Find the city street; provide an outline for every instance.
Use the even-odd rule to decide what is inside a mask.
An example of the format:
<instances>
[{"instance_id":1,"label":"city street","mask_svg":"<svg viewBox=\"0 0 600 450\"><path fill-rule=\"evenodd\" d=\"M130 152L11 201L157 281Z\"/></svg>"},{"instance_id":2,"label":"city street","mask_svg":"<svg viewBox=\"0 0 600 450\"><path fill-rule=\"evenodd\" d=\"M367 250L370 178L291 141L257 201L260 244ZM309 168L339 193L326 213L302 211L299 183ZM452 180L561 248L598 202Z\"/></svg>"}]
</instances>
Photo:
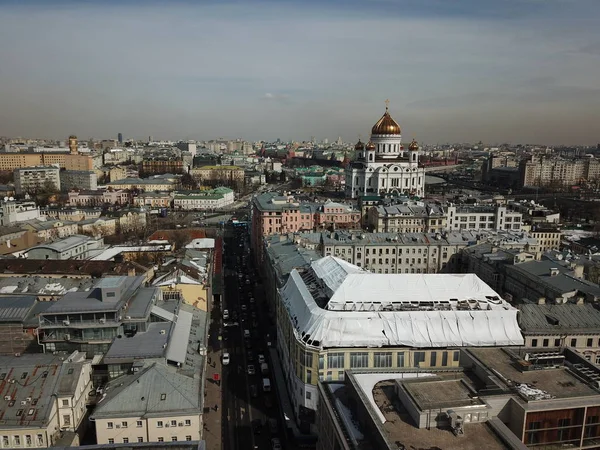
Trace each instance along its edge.
<instances>
[{"instance_id":1,"label":"city street","mask_svg":"<svg viewBox=\"0 0 600 450\"><path fill-rule=\"evenodd\" d=\"M282 429L277 399L274 390L267 392L263 388L263 378L269 378L272 384L271 369L267 342L270 329L267 316L264 312L264 295L257 295L257 276L251 261L247 231L244 227L236 228L228 226L225 231L224 269L225 279L225 294L221 313L223 353L228 353L230 361L227 365L223 365L222 407L223 421L223 446L225 450L272 449L272 438L280 438L283 448L290 448L286 443ZM269 370L267 374L262 374L258 355L263 355ZM222 317L224 310L228 311L229 318Z\"/></svg>"}]
</instances>

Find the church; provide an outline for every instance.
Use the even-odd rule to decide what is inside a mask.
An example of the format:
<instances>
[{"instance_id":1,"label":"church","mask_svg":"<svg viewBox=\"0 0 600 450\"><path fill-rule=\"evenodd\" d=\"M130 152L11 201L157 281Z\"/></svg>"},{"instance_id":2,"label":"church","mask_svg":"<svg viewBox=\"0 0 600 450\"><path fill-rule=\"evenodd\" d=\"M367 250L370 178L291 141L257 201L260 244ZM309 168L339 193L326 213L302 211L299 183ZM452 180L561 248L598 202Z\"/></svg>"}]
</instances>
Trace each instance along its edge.
<instances>
[{"instance_id":1,"label":"church","mask_svg":"<svg viewBox=\"0 0 600 450\"><path fill-rule=\"evenodd\" d=\"M386 112L372 128L370 141L366 145L360 141L355 145L355 159L347 166L345 174L345 192L347 198L356 198L366 195L401 194L419 196L424 196L425 169L419 166L419 147L416 141L412 141L406 150L401 142L401 130L399 124L390 116L388 108L388 103L386 100Z\"/></svg>"}]
</instances>

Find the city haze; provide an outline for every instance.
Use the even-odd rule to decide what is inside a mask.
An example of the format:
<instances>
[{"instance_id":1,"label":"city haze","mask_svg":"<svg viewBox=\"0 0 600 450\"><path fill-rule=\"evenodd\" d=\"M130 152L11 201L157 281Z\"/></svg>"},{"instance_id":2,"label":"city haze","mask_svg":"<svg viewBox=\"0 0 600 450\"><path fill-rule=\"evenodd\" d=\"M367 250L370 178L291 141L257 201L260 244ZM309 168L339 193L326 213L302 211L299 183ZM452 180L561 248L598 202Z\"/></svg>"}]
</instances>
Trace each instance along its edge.
<instances>
[{"instance_id":1,"label":"city haze","mask_svg":"<svg viewBox=\"0 0 600 450\"><path fill-rule=\"evenodd\" d=\"M390 111L402 128L405 141L414 137L426 143L476 141L595 145L599 138L595 128L600 116L600 89L596 78L600 68L600 39L597 32L600 3L592 0L462 1L453 6L437 0L411 1L315 2L133 2L61 2L52 6L44 2L0 2L0 123L0 135L34 137L64 138L73 132L82 138L115 136L121 131L126 138L195 139L227 138L303 140L311 137L350 140L369 136L369 126L383 114L385 98L390 98Z\"/></svg>"}]
</instances>

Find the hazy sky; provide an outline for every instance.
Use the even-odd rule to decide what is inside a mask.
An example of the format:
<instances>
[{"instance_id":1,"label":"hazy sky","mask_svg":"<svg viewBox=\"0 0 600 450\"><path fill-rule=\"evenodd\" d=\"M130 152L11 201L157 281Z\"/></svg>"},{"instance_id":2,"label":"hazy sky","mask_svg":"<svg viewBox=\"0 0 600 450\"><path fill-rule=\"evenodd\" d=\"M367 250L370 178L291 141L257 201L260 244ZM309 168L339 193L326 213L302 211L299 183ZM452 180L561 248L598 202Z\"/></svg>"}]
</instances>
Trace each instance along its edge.
<instances>
[{"instance_id":1,"label":"hazy sky","mask_svg":"<svg viewBox=\"0 0 600 450\"><path fill-rule=\"evenodd\" d=\"M379 0L173 1L93 0L59 1L0 0L0 135L60 138L76 133L80 138L111 138L122 132L126 138L207 139L219 137L253 139L308 139L312 137L355 141L360 133L364 140L385 108L384 99L390 98L390 111L402 127L405 141L414 137L429 144L470 141L563 144L594 144L600 141L600 38L598 27L600 0Z\"/></svg>"}]
</instances>

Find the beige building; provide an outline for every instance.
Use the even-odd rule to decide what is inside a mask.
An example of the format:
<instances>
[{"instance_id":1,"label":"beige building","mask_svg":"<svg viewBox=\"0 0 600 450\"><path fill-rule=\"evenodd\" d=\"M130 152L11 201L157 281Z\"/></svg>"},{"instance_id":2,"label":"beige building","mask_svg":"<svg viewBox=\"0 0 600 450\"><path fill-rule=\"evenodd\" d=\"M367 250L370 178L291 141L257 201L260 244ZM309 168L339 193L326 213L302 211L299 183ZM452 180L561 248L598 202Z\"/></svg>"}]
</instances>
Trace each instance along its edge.
<instances>
[{"instance_id":1,"label":"beige building","mask_svg":"<svg viewBox=\"0 0 600 450\"><path fill-rule=\"evenodd\" d=\"M70 154L66 148L64 153L50 152L46 153L40 152L14 152L0 153L0 171L11 171L19 168L37 166L44 166L53 165L70 170L93 170L93 164L92 157L88 155Z\"/></svg>"},{"instance_id":2,"label":"beige building","mask_svg":"<svg viewBox=\"0 0 600 450\"><path fill-rule=\"evenodd\" d=\"M177 372L176 368L158 363L152 363L132 374L122 376L109 384L104 391L102 403L98 403L91 419L95 422L97 444L106 444L153 442L200 441L203 425L202 416L203 394L200 390L201 383L198 377L185 375Z\"/></svg>"},{"instance_id":3,"label":"beige building","mask_svg":"<svg viewBox=\"0 0 600 450\"><path fill-rule=\"evenodd\" d=\"M78 233L91 236L104 236L115 235L117 228L117 220L113 218L107 217L98 217L100 218L95 218L83 220L77 223L78 229Z\"/></svg>"},{"instance_id":4,"label":"beige building","mask_svg":"<svg viewBox=\"0 0 600 450\"><path fill-rule=\"evenodd\" d=\"M530 236L538 241L539 250L542 254L550 250L556 250L560 249L562 233L561 229L555 226L545 226L543 224L532 226L529 232Z\"/></svg>"},{"instance_id":5,"label":"beige building","mask_svg":"<svg viewBox=\"0 0 600 450\"><path fill-rule=\"evenodd\" d=\"M177 184L175 181L163 178L149 178L145 179L135 178L127 178L108 183L108 186L116 190L142 190L146 192L158 191L167 192L175 190Z\"/></svg>"},{"instance_id":6,"label":"beige building","mask_svg":"<svg viewBox=\"0 0 600 450\"><path fill-rule=\"evenodd\" d=\"M74 235L78 233L78 223L64 220L51 220L41 221L30 221L21 225L22 228L35 232L37 236L45 241L52 240L59 238L65 238Z\"/></svg>"},{"instance_id":7,"label":"beige building","mask_svg":"<svg viewBox=\"0 0 600 450\"><path fill-rule=\"evenodd\" d=\"M149 207L170 207L173 199L172 194L167 192L144 192L137 195L132 198L133 204L138 207L146 206Z\"/></svg>"},{"instance_id":8,"label":"beige building","mask_svg":"<svg viewBox=\"0 0 600 450\"><path fill-rule=\"evenodd\" d=\"M2 420L0 424L0 448L47 448L54 445L64 432L78 432L85 431L85 425L80 429L86 413L86 402L92 387L92 364L99 360L86 360L85 353L75 352L71 354L24 354L18 357L10 356L0 357L2 384L8 388L4 390L4 401L0 401ZM75 435L73 445L79 445L79 436Z\"/></svg>"},{"instance_id":9,"label":"beige building","mask_svg":"<svg viewBox=\"0 0 600 450\"><path fill-rule=\"evenodd\" d=\"M521 183L523 187L545 186L552 187L565 187L579 184L585 181L596 181L600 176L600 161L594 158L568 159L531 157L529 161L522 161L519 167L520 171Z\"/></svg>"},{"instance_id":10,"label":"beige building","mask_svg":"<svg viewBox=\"0 0 600 450\"><path fill-rule=\"evenodd\" d=\"M380 205L369 208L367 214L367 227L371 230L376 232L397 233L408 233L441 232L446 229L446 217L444 209L438 205L419 202L408 203L388 206Z\"/></svg>"},{"instance_id":11,"label":"beige building","mask_svg":"<svg viewBox=\"0 0 600 450\"><path fill-rule=\"evenodd\" d=\"M201 182L206 181L226 181L243 183L244 179L244 169L237 166L218 166L205 166L191 169L190 174L197 180Z\"/></svg>"}]
</instances>

